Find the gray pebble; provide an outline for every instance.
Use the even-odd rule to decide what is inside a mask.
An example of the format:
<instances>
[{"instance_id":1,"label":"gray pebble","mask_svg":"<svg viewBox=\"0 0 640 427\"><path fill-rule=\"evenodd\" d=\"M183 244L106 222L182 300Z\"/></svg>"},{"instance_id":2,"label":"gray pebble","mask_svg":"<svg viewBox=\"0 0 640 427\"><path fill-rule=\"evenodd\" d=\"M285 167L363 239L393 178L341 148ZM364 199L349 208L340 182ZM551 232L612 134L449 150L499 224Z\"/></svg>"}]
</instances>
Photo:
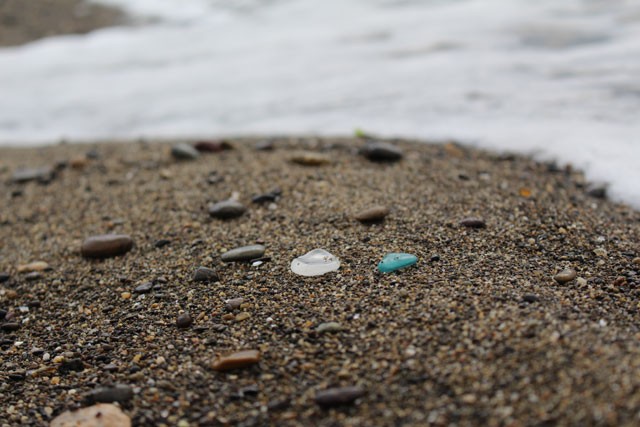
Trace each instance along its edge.
<instances>
[{"instance_id":1,"label":"gray pebble","mask_svg":"<svg viewBox=\"0 0 640 427\"><path fill-rule=\"evenodd\" d=\"M332 388L318 392L315 398L315 402L319 405L326 408L341 405L351 404L357 399L365 394L365 390L363 388L355 386Z\"/></svg>"},{"instance_id":2,"label":"gray pebble","mask_svg":"<svg viewBox=\"0 0 640 427\"><path fill-rule=\"evenodd\" d=\"M473 228L477 229L486 227L486 223L483 218L473 217L467 217L469 218L465 218L460 221L460 225L469 228Z\"/></svg>"},{"instance_id":3,"label":"gray pebble","mask_svg":"<svg viewBox=\"0 0 640 427\"><path fill-rule=\"evenodd\" d=\"M554 279L557 283L562 284L567 283L575 279L577 275L576 271L572 269L568 268L558 273L554 276Z\"/></svg>"},{"instance_id":4,"label":"gray pebble","mask_svg":"<svg viewBox=\"0 0 640 427\"><path fill-rule=\"evenodd\" d=\"M231 262L248 261L262 257L264 255L266 248L262 245L251 245L233 249L222 254L221 260L225 262Z\"/></svg>"},{"instance_id":5,"label":"gray pebble","mask_svg":"<svg viewBox=\"0 0 640 427\"><path fill-rule=\"evenodd\" d=\"M53 177L53 169L49 167L45 167L41 168L36 168L20 169L14 172L10 180L15 183L25 183L31 181L49 182Z\"/></svg>"},{"instance_id":6,"label":"gray pebble","mask_svg":"<svg viewBox=\"0 0 640 427\"><path fill-rule=\"evenodd\" d=\"M214 204L210 204L208 208L208 212L212 217L220 219L229 219L238 217L242 215L246 211L246 207L239 202L235 200L226 200Z\"/></svg>"},{"instance_id":7,"label":"gray pebble","mask_svg":"<svg viewBox=\"0 0 640 427\"><path fill-rule=\"evenodd\" d=\"M92 403L109 403L116 402L123 403L127 402L133 398L133 391L131 387L126 385L118 385L111 387L102 387L90 392L87 396L87 400Z\"/></svg>"},{"instance_id":8,"label":"gray pebble","mask_svg":"<svg viewBox=\"0 0 640 427\"><path fill-rule=\"evenodd\" d=\"M181 160L190 160L197 159L200 155L196 149L190 145L182 143L184 144L180 144L174 145L171 149L171 153L174 158Z\"/></svg>"},{"instance_id":9,"label":"gray pebble","mask_svg":"<svg viewBox=\"0 0 640 427\"><path fill-rule=\"evenodd\" d=\"M142 294L143 293L147 293L151 291L153 287L153 283L151 282L144 282L138 286L134 289L134 293Z\"/></svg>"},{"instance_id":10,"label":"gray pebble","mask_svg":"<svg viewBox=\"0 0 640 427\"><path fill-rule=\"evenodd\" d=\"M214 282L219 280L219 277L215 270L202 266L197 268L194 274L193 280L199 282Z\"/></svg>"},{"instance_id":11,"label":"gray pebble","mask_svg":"<svg viewBox=\"0 0 640 427\"><path fill-rule=\"evenodd\" d=\"M316 332L320 333L337 332L338 332L343 330L343 328L339 323L335 322L327 322L319 324L316 328Z\"/></svg>"},{"instance_id":12,"label":"gray pebble","mask_svg":"<svg viewBox=\"0 0 640 427\"><path fill-rule=\"evenodd\" d=\"M238 309L244 302L244 298L240 297L231 299L225 301L225 309L229 311L232 311Z\"/></svg>"}]
</instances>

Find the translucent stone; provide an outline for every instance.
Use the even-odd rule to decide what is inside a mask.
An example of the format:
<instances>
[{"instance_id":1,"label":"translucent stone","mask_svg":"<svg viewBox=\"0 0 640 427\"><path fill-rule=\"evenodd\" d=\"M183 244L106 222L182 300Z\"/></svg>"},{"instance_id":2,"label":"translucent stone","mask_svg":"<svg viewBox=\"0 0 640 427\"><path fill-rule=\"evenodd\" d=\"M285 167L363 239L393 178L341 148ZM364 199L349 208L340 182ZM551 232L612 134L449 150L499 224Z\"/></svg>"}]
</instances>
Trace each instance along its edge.
<instances>
[{"instance_id":1,"label":"translucent stone","mask_svg":"<svg viewBox=\"0 0 640 427\"><path fill-rule=\"evenodd\" d=\"M415 255L404 253L392 253L386 255L378 265L378 270L383 273L390 272L413 265L417 262L417 258Z\"/></svg>"},{"instance_id":2,"label":"translucent stone","mask_svg":"<svg viewBox=\"0 0 640 427\"><path fill-rule=\"evenodd\" d=\"M338 270L340 266L340 262L335 256L323 249L314 249L306 254L293 260L291 264L291 271L296 274L304 276L318 276L329 272Z\"/></svg>"}]
</instances>

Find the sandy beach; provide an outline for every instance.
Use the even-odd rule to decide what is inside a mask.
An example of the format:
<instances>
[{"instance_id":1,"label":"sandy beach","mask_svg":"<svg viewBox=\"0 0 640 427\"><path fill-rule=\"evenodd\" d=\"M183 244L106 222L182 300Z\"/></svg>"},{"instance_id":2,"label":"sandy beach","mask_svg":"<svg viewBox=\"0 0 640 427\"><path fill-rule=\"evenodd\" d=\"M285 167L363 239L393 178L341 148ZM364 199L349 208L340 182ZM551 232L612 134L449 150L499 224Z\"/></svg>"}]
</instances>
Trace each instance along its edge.
<instances>
[{"instance_id":1,"label":"sandy beach","mask_svg":"<svg viewBox=\"0 0 640 427\"><path fill-rule=\"evenodd\" d=\"M536 162L521 156L470 149L456 144L370 138L322 138L308 137L237 138L200 145L214 150L198 154L175 145L197 141L111 141L26 148L0 148L0 426L46 426L66 412L107 403L121 421L107 425L166 426L444 426L637 425L640 421L640 212L609 201L570 166ZM119 12L74 1L39 2L1 1L0 44L15 45L53 34L80 33L122 21ZM318 247L340 259L340 269L312 278L292 273L291 261ZM378 272L377 264L389 253L407 253L418 257L417 264L389 273ZM374 161L361 150L377 141L393 145L390 161ZM251 245L264 245L264 252L242 261L229 261L229 251ZM108 248L87 238L104 234L124 236ZM385 219L364 223L356 218L372 216L371 209ZM221 219L217 203L228 201L225 214L234 218ZM95 415L84 426L99 425Z\"/></svg>"},{"instance_id":2,"label":"sandy beach","mask_svg":"<svg viewBox=\"0 0 640 427\"><path fill-rule=\"evenodd\" d=\"M95 390L120 384L129 392L119 403L135 425L626 425L638 423L640 346L638 329L640 212L588 195L580 172L515 156L486 153L457 146L390 141L403 152L403 159L390 163L372 162L359 153L363 139L315 138L231 139L232 149L202 155L196 160L177 160L169 153L172 143L135 142L0 149L3 210L0 215L1 270L6 271L0 289L2 367L3 425L45 425L60 412L88 405ZM83 239L104 233L129 234L135 247L124 255L97 261L80 256ZM289 270L292 259L321 247L341 260L339 271L313 278L298 277ZM262 357L256 365L221 373L212 367L220 356L242 350L258 350ZM360 398L335 408L318 405L315 394L331 387L357 386ZM221 262L220 256L230 249L254 244L267 247L262 264ZM385 275L376 271L377 262L393 251L417 255L417 265ZM234 197L247 208L240 217L223 221L210 216L207 205ZM49 183L12 183L12 175L18 167L54 167ZM391 211L383 222L363 225L353 217L376 204ZM200 265L215 270L218 280L197 283L192 277ZM291 161L301 155L308 160L318 155L328 163L310 167ZM552 278L563 269L574 269L577 277L562 284ZM483 219L485 228L468 228L459 223L470 216ZM251 198L278 189L282 195L256 204ZM30 273L23 265L42 260L49 267ZM340 324L332 333L317 328L328 321ZM257 150L254 144L273 145L271 150ZM177 321L186 312L191 321Z\"/></svg>"}]
</instances>

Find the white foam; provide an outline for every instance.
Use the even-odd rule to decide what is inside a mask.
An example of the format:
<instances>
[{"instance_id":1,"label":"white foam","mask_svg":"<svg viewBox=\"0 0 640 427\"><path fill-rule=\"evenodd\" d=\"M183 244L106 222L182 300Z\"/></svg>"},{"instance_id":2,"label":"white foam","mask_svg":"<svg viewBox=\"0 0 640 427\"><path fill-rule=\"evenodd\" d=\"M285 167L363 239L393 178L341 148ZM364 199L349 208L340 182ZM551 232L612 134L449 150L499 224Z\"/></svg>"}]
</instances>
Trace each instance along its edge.
<instances>
[{"instance_id":1,"label":"white foam","mask_svg":"<svg viewBox=\"0 0 640 427\"><path fill-rule=\"evenodd\" d=\"M483 147L536 154L585 168L589 179L610 182L612 196L640 208L640 122L637 118L640 102L640 3L632 0L422 0L287 0L102 0L122 7L142 18L137 26L112 28L81 36L65 36L38 41L23 47L0 49L0 145L51 143L61 138L80 139L222 135L270 133L350 134L356 127L383 135L428 138L456 138Z\"/></svg>"}]
</instances>

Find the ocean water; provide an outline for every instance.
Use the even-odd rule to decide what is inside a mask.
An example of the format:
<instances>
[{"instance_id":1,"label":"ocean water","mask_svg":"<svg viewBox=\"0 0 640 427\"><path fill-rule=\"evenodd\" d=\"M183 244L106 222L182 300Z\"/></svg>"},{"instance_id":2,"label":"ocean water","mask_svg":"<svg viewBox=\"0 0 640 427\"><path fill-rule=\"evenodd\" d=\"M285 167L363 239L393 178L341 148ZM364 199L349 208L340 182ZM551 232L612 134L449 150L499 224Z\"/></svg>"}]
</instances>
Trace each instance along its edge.
<instances>
[{"instance_id":1,"label":"ocean water","mask_svg":"<svg viewBox=\"0 0 640 427\"><path fill-rule=\"evenodd\" d=\"M124 8L138 21L134 26L105 29L83 36L63 36L43 40L20 47L0 49L0 145L32 145L67 140L150 137L192 137L218 135L289 134L349 135L358 127L369 133L437 140L454 139L479 147L530 154L542 159L553 159L585 169L588 179L608 183L610 196L640 208L640 2L636 0L212 0L100 0Z\"/></svg>"}]
</instances>

